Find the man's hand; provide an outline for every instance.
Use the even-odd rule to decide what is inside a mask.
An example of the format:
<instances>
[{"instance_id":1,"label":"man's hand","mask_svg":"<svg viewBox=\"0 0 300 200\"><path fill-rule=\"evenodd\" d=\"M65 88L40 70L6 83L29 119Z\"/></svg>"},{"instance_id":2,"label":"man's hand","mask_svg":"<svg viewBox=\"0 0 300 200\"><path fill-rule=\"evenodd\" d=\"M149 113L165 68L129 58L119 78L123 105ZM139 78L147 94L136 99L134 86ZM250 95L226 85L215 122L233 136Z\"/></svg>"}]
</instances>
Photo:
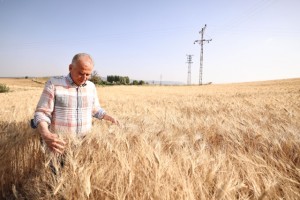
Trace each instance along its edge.
<instances>
[{"instance_id":1,"label":"man's hand","mask_svg":"<svg viewBox=\"0 0 300 200\"><path fill-rule=\"evenodd\" d=\"M59 138L57 134L55 134L51 133L48 129L48 124L45 122L40 122L38 126L38 130L40 133L42 137L49 149L53 151L54 152L61 154L63 153L66 143L67 142L65 142Z\"/></svg>"},{"instance_id":2,"label":"man's hand","mask_svg":"<svg viewBox=\"0 0 300 200\"><path fill-rule=\"evenodd\" d=\"M103 116L103 120L104 119L113 123L114 124L118 125L119 126L120 125L118 120L117 120L110 116L106 114Z\"/></svg>"},{"instance_id":3,"label":"man's hand","mask_svg":"<svg viewBox=\"0 0 300 200\"><path fill-rule=\"evenodd\" d=\"M59 139L57 134L54 134L50 132L49 133L43 134L41 134L43 139L49 148L54 152L61 154L63 154L64 149L66 144L63 140Z\"/></svg>"}]
</instances>

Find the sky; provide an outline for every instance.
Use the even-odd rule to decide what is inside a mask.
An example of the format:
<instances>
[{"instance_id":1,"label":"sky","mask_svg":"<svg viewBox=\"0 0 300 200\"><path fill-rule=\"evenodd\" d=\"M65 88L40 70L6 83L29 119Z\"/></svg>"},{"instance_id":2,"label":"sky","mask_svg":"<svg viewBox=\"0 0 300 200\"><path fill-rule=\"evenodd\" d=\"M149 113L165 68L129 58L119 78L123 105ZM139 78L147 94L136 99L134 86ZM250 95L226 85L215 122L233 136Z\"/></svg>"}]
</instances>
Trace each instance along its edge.
<instances>
[{"instance_id":1,"label":"sky","mask_svg":"<svg viewBox=\"0 0 300 200\"><path fill-rule=\"evenodd\" d=\"M132 79L151 81L173 81L187 83L188 72L187 55L193 55L191 69L191 80L193 84L199 84L200 52L201 46L193 41L200 40L199 31L206 25L204 39L212 39L210 43L204 42L202 83L229 83L294 78L300 78L300 0L213 0L209 1L199 0L107 0L85 0L0 0L0 77L48 76L67 75L70 62L75 54L81 52L89 53L93 57L95 64L95 70L103 77L110 75L128 76Z\"/></svg>"}]
</instances>

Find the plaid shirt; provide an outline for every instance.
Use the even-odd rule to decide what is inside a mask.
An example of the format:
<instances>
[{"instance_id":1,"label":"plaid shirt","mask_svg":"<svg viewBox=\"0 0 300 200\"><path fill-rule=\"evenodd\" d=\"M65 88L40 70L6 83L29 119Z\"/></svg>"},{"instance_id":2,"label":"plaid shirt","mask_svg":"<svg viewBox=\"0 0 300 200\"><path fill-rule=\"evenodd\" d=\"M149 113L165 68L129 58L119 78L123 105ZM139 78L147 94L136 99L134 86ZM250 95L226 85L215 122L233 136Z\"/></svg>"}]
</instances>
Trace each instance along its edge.
<instances>
[{"instance_id":1,"label":"plaid shirt","mask_svg":"<svg viewBox=\"0 0 300 200\"><path fill-rule=\"evenodd\" d=\"M65 77L55 77L50 79L46 84L36 109L34 117L34 123L36 126L42 121L46 121L50 126L50 130L56 133L62 133L66 132L71 133L76 133L80 135L84 135L86 133L91 130L92 122L92 116L97 118L102 119L105 113L105 112L100 106L95 86L92 82L88 81L84 84L80 86L76 85L71 78L70 74Z\"/></svg>"}]
</instances>

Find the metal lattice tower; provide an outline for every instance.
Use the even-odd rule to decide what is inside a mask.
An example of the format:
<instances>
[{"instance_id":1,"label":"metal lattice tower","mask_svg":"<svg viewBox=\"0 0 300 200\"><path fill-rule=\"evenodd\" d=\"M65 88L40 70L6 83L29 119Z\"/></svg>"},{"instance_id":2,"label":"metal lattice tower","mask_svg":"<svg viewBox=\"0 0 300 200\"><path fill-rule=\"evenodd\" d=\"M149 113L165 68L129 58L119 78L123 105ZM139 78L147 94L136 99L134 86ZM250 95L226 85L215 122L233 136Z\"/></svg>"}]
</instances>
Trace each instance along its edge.
<instances>
[{"instance_id":1,"label":"metal lattice tower","mask_svg":"<svg viewBox=\"0 0 300 200\"><path fill-rule=\"evenodd\" d=\"M191 85L191 64L193 63L192 60L192 56L194 55L187 55L188 70L187 85Z\"/></svg>"},{"instance_id":2,"label":"metal lattice tower","mask_svg":"<svg viewBox=\"0 0 300 200\"><path fill-rule=\"evenodd\" d=\"M208 44L211 40L212 42L212 39L207 39L209 40L203 39L205 28L206 30L206 23L205 26L200 30L202 31L199 31L200 36L201 34L201 38L200 40L196 40L195 39L194 44L197 43L201 45L200 58L200 63L199 78L199 85L202 85L202 81L203 69L203 46L204 42L208 42Z\"/></svg>"},{"instance_id":3,"label":"metal lattice tower","mask_svg":"<svg viewBox=\"0 0 300 200\"><path fill-rule=\"evenodd\" d=\"M160 76L160 87L162 84L162 73Z\"/></svg>"}]
</instances>

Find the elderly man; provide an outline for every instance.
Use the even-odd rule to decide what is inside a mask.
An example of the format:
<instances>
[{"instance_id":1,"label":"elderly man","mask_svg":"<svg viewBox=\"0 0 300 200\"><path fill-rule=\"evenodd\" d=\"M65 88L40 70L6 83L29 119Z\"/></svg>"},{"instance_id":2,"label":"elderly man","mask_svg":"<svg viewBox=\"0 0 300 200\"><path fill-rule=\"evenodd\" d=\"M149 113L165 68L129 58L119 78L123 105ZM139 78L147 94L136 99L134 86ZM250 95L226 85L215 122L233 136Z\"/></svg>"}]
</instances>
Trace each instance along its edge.
<instances>
[{"instance_id":1,"label":"elderly man","mask_svg":"<svg viewBox=\"0 0 300 200\"><path fill-rule=\"evenodd\" d=\"M76 134L79 136L83 136L91 130L92 122L92 117L108 120L115 124L119 124L117 120L107 114L100 106L97 94L97 91L94 84L88 80L93 70L94 64L90 55L83 53L79 53L73 57L72 62L69 66L69 73L66 77L50 78L46 84L36 109L33 122L34 126L36 126L47 146L53 151L62 154L66 144L63 140L59 139L57 133L67 133Z\"/></svg>"}]
</instances>

